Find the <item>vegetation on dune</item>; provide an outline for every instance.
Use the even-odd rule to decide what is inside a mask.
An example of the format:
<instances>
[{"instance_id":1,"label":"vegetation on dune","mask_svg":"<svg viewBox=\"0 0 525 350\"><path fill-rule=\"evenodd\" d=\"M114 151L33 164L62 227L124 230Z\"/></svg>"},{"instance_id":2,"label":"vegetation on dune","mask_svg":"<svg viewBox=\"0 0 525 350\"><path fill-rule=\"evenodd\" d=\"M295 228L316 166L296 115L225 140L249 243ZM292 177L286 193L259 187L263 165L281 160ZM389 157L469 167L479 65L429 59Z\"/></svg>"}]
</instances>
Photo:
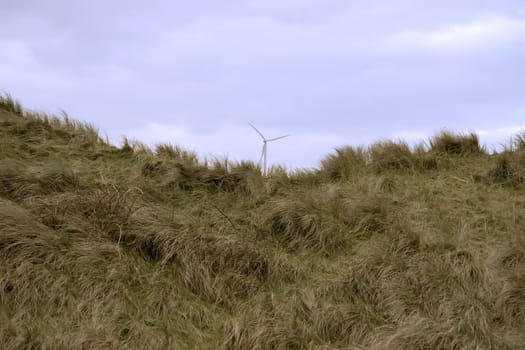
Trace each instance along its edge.
<instances>
[{"instance_id":1,"label":"vegetation on dune","mask_svg":"<svg viewBox=\"0 0 525 350\"><path fill-rule=\"evenodd\" d=\"M27 111L9 96L0 97L0 349L220 349L522 349L525 342L525 191L525 134L517 135L504 152L489 155L474 134L437 133L427 144L411 147L404 142L380 141L368 147L344 147L327 156L316 170L288 172L275 166L265 178L254 162L204 161L178 146L160 145L153 149L127 138L119 148L100 138L95 127L62 117Z\"/></svg>"}]
</instances>

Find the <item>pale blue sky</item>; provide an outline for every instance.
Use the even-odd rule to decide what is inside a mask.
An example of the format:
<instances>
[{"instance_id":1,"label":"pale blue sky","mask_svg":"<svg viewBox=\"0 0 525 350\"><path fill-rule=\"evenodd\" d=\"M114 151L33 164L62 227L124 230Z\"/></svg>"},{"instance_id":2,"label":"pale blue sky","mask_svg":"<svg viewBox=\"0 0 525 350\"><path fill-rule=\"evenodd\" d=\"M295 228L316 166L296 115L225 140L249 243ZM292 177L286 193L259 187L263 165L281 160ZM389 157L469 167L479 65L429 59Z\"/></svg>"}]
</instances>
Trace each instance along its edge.
<instances>
[{"instance_id":1,"label":"pale blue sky","mask_svg":"<svg viewBox=\"0 0 525 350\"><path fill-rule=\"evenodd\" d=\"M125 134L147 143L168 142L198 151L201 155L258 160L261 145L258 137L247 123L252 122L268 137L289 134L293 136L269 145L269 161L293 167L312 167L335 147L347 144L365 144L383 138L422 140L443 128L458 131L477 131L490 147L506 142L510 135L525 127L525 5L524 0L413 0L341 1L337 0L159 1L129 1L3 0L0 15L0 87L29 107L53 113L63 109L75 118L92 123L118 143Z\"/></svg>"}]
</instances>

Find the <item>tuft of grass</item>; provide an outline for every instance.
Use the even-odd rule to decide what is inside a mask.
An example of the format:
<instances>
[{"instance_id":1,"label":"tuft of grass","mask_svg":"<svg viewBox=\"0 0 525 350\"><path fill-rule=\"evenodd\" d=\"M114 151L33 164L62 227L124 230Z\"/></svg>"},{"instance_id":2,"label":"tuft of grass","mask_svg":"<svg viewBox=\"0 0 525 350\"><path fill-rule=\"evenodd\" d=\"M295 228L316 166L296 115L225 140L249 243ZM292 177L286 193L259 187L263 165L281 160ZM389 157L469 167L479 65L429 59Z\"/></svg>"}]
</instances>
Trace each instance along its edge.
<instances>
[{"instance_id":1,"label":"tuft of grass","mask_svg":"<svg viewBox=\"0 0 525 350\"><path fill-rule=\"evenodd\" d=\"M485 153L485 151L480 144L478 135L474 133L464 134L459 133L457 134L447 131L443 131L430 139L430 150L438 154L453 155L460 155L462 156L480 154Z\"/></svg>"},{"instance_id":2,"label":"tuft of grass","mask_svg":"<svg viewBox=\"0 0 525 350\"><path fill-rule=\"evenodd\" d=\"M12 98L12 96L6 93L4 93L0 95L0 109L4 110L4 111L12 113L19 116L23 116L25 111L20 103Z\"/></svg>"},{"instance_id":3,"label":"tuft of grass","mask_svg":"<svg viewBox=\"0 0 525 350\"><path fill-rule=\"evenodd\" d=\"M305 247L312 249L319 252L328 253L335 249L344 247L349 235L345 228L343 220L339 220L334 214L340 211L337 207L342 205L339 201L328 198L318 198L308 193L303 193L298 195L294 194L286 197L273 200L267 213L266 224L268 228L262 232L267 232L274 236L286 246L291 249L297 249Z\"/></svg>"},{"instance_id":4,"label":"tuft of grass","mask_svg":"<svg viewBox=\"0 0 525 350\"><path fill-rule=\"evenodd\" d=\"M197 155L193 152L185 150L180 147L167 144L158 144L156 147L155 152L158 157L176 161L188 165L198 165L199 161Z\"/></svg>"},{"instance_id":5,"label":"tuft of grass","mask_svg":"<svg viewBox=\"0 0 525 350\"><path fill-rule=\"evenodd\" d=\"M514 149L519 151L525 149L525 130L522 130L512 138L512 145L514 148Z\"/></svg>"},{"instance_id":6,"label":"tuft of grass","mask_svg":"<svg viewBox=\"0 0 525 350\"><path fill-rule=\"evenodd\" d=\"M361 147L355 147L345 146L347 147L336 148L335 154L331 154L321 161L321 167L320 171L323 176L327 178L328 181L347 181L355 174L359 174L367 162L367 155L365 149Z\"/></svg>"},{"instance_id":7,"label":"tuft of grass","mask_svg":"<svg viewBox=\"0 0 525 350\"><path fill-rule=\"evenodd\" d=\"M494 183L497 183L513 185L517 185L523 182L523 177L519 171L513 163L511 158L508 153L503 153L497 156L495 166L489 170L487 176L490 181Z\"/></svg>"},{"instance_id":8,"label":"tuft of grass","mask_svg":"<svg viewBox=\"0 0 525 350\"><path fill-rule=\"evenodd\" d=\"M391 169L395 170L410 169L414 167L414 158L409 146L404 142L384 141L380 141L371 145L368 150L370 157L370 165L374 170L379 172Z\"/></svg>"},{"instance_id":9,"label":"tuft of grass","mask_svg":"<svg viewBox=\"0 0 525 350\"><path fill-rule=\"evenodd\" d=\"M264 219L265 226L261 230L261 234L270 234L275 237L288 248L294 250L305 248L324 254L331 254L341 250L349 249L349 244L356 239L371 232L381 232L387 220L387 201L376 195L353 198L343 190L336 187L331 187L315 191L305 192L294 192L285 196L271 200Z\"/></svg>"}]
</instances>

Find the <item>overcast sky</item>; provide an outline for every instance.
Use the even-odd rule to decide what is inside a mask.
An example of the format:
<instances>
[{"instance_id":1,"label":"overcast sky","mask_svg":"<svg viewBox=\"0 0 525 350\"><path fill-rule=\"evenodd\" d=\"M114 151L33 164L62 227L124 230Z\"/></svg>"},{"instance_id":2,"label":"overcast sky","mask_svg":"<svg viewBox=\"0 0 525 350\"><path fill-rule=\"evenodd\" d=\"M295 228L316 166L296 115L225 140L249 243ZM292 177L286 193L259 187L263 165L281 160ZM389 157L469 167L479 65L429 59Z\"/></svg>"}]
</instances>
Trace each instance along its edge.
<instances>
[{"instance_id":1,"label":"overcast sky","mask_svg":"<svg viewBox=\"0 0 525 350\"><path fill-rule=\"evenodd\" d=\"M0 0L0 89L10 94L26 107L54 113L64 109L71 117L92 123L118 144L124 135L151 144L162 142L177 144L206 156L259 160L261 140L247 123L252 122L269 138L286 134L293 136L269 144L269 161L292 167L313 167L337 146L366 144L379 139L425 140L439 130L476 131L490 147L506 142L510 136L525 126L525 2L521 0L228 0L159 1L101 0L81 1L59 0Z\"/></svg>"}]
</instances>

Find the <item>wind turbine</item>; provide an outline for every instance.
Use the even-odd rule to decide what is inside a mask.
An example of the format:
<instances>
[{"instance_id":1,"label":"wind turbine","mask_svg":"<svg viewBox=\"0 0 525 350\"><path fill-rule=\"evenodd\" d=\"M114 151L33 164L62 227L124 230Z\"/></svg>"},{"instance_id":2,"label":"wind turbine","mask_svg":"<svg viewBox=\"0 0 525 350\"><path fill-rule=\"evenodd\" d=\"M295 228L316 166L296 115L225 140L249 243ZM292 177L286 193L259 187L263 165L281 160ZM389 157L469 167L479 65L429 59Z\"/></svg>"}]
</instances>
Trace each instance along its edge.
<instances>
[{"instance_id":1,"label":"wind turbine","mask_svg":"<svg viewBox=\"0 0 525 350\"><path fill-rule=\"evenodd\" d=\"M263 176L267 176L267 143L270 142L285 138L286 137L290 136L289 134L269 139L266 139L264 135L253 125L250 123L248 123L261 137L263 141L263 145L261 154L261 158L260 158L259 163L260 165L263 161Z\"/></svg>"}]
</instances>

